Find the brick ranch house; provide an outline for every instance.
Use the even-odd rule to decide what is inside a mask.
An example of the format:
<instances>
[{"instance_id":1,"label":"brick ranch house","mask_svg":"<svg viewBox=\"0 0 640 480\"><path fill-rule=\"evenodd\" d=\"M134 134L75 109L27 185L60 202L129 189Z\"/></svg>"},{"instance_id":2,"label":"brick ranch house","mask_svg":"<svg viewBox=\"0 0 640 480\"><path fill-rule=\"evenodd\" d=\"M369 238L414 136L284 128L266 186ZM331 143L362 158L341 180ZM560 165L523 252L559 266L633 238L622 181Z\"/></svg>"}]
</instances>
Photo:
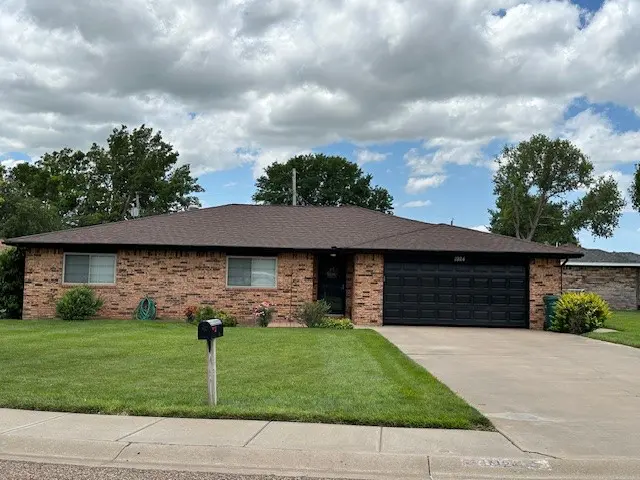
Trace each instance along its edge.
<instances>
[{"instance_id":1,"label":"brick ranch house","mask_svg":"<svg viewBox=\"0 0 640 480\"><path fill-rule=\"evenodd\" d=\"M569 260L563 268L563 291L574 290L583 290L597 293L607 301L612 309L621 310L637 310L640 306L640 255L629 252L611 252L595 249L580 249L584 256L581 258Z\"/></svg>"},{"instance_id":2,"label":"brick ranch house","mask_svg":"<svg viewBox=\"0 0 640 480\"><path fill-rule=\"evenodd\" d=\"M129 318L140 299L149 294L156 301L160 318L183 318L185 307L195 304L210 304L236 315L241 323L252 323L251 311L254 304L268 299L277 306L277 321L290 320L302 303L322 298L330 302L332 314L349 317L358 325L445 325L543 328L543 295L561 291L561 261L582 256L573 249L559 248L453 226L420 222L356 207L330 207L228 205L11 239L6 243L26 249L23 317L29 319L54 317L56 300L72 285L90 284L105 302L99 314L109 318Z\"/></svg>"}]
</instances>

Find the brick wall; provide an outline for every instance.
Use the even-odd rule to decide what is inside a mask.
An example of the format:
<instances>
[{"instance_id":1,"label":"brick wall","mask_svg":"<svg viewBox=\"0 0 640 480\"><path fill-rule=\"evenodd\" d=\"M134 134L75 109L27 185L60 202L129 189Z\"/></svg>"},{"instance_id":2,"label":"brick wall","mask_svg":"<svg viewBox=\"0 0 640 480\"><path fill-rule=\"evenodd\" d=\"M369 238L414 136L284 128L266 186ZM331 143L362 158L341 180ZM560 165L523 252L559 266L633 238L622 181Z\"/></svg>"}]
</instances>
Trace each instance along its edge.
<instances>
[{"instance_id":1,"label":"brick wall","mask_svg":"<svg viewBox=\"0 0 640 480\"><path fill-rule=\"evenodd\" d=\"M373 324L378 325L382 325L383 301L384 257L380 254L355 254L353 260L353 279L351 309L353 322L360 325L368 325Z\"/></svg>"},{"instance_id":2,"label":"brick wall","mask_svg":"<svg viewBox=\"0 0 640 480\"><path fill-rule=\"evenodd\" d=\"M530 262L529 281L530 322L530 329L542 329L544 326L544 306L543 297L548 294L559 294L561 290L561 273L560 260L552 259L535 259Z\"/></svg>"},{"instance_id":3,"label":"brick wall","mask_svg":"<svg viewBox=\"0 0 640 480\"><path fill-rule=\"evenodd\" d=\"M611 308L620 310L631 309L635 310L638 306L638 276L640 272L640 268L606 267L581 267L566 265L563 270L563 290L572 289L581 289L599 294L608 302Z\"/></svg>"},{"instance_id":4,"label":"brick wall","mask_svg":"<svg viewBox=\"0 0 640 480\"><path fill-rule=\"evenodd\" d=\"M142 250L122 250L117 253L116 285L112 286L96 286L95 290L105 303L98 315L107 318L130 318L139 300L147 294L156 300L159 318L183 318L184 309L189 305L206 303L234 314L242 324L254 323L251 314L253 305L265 300L275 303L277 310L277 320L287 320L302 302L313 300L314 268L314 255L307 253L285 253L278 255L277 289L226 288L226 255L220 252L201 252ZM28 249L25 268L24 318L52 318L55 314L55 302L69 287L61 284L62 274L63 252L58 249Z\"/></svg>"}]
</instances>

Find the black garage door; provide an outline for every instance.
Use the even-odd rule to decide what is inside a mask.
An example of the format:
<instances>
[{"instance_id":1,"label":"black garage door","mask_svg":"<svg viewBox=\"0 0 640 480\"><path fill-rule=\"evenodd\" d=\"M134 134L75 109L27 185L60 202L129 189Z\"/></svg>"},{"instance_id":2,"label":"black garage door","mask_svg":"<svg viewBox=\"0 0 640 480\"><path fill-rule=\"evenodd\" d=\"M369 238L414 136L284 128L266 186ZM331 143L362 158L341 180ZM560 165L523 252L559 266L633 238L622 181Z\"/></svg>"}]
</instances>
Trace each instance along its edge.
<instances>
[{"instance_id":1,"label":"black garage door","mask_svg":"<svg viewBox=\"0 0 640 480\"><path fill-rule=\"evenodd\" d=\"M527 285L527 269L525 265L442 263L385 262L384 304L384 325L436 325L502 327L528 327Z\"/></svg>"}]
</instances>

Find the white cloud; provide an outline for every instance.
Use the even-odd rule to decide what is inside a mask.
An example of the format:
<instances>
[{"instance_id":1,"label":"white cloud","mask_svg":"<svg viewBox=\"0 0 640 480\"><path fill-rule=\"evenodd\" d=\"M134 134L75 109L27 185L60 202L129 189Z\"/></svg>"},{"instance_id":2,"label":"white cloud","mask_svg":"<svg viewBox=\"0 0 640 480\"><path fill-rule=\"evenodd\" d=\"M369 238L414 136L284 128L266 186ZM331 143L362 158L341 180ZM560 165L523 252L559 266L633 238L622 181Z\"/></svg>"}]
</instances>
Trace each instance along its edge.
<instances>
[{"instance_id":1,"label":"white cloud","mask_svg":"<svg viewBox=\"0 0 640 480\"><path fill-rule=\"evenodd\" d=\"M413 194L418 193L429 188L439 187L448 177L445 175L434 175L427 177L410 177L405 188L408 193Z\"/></svg>"},{"instance_id":2,"label":"white cloud","mask_svg":"<svg viewBox=\"0 0 640 480\"><path fill-rule=\"evenodd\" d=\"M367 163L384 161L389 155L389 153L381 153L365 149L355 151L356 161L360 166Z\"/></svg>"},{"instance_id":3,"label":"white cloud","mask_svg":"<svg viewBox=\"0 0 640 480\"><path fill-rule=\"evenodd\" d=\"M640 162L640 131L617 132L611 122L605 115L596 113L592 110L586 110L569 119L565 124L561 132L562 136L570 140L587 155L595 165L597 170L601 172L610 168L614 165L624 163L635 163Z\"/></svg>"},{"instance_id":4,"label":"white cloud","mask_svg":"<svg viewBox=\"0 0 640 480\"><path fill-rule=\"evenodd\" d=\"M490 231L488 227L484 225L477 225L479 226L468 227L474 230L480 231L482 232L489 233Z\"/></svg>"},{"instance_id":5,"label":"white cloud","mask_svg":"<svg viewBox=\"0 0 640 480\"><path fill-rule=\"evenodd\" d=\"M410 201L405 203L401 205L401 207L406 208L419 208L429 206L433 203L429 200L413 200L415 201Z\"/></svg>"},{"instance_id":6,"label":"white cloud","mask_svg":"<svg viewBox=\"0 0 640 480\"><path fill-rule=\"evenodd\" d=\"M6 170L10 170L11 169L17 165L23 163L27 163L23 160L21 160L9 158L4 158L6 159L0 160L0 165L6 169Z\"/></svg>"},{"instance_id":7,"label":"white cloud","mask_svg":"<svg viewBox=\"0 0 640 480\"><path fill-rule=\"evenodd\" d=\"M492 140L517 141L537 132L553 132L573 98L584 96L594 101L613 101L640 110L640 11L636 0L610 0L582 26L580 8L573 3L514 0L431 0L351 0L347 2L310 2L302 0L237 0L226 2L191 0L185 4L164 0L114 0L108 4L83 0L5 0L0 6L0 152L23 151L33 157L60 147L86 148L94 141L103 142L112 127L124 123L134 126L143 122L160 129L198 173L249 164L256 176L271 162L342 140L365 146L403 140L423 141L425 146L407 157L411 176L421 180L446 173L447 165L483 165L482 148ZM588 135L594 119L578 119L566 126L596 156L630 162L636 133L603 136L604 144ZM381 161L381 157L364 156L365 161ZM504 17L493 13L498 9L506 9ZM618 136L624 145L618 153Z\"/></svg>"},{"instance_id":8,"label":"white cloud","mask_svg":"<svg viewBox=\"0 0 640 480\"><path fill-rule=\"evenodd\" d=\"M232 182L234 181L226 183L222 186L225 188L229 188L237 186L239 184L236 182Z\"/></svg>"}]
</instances>

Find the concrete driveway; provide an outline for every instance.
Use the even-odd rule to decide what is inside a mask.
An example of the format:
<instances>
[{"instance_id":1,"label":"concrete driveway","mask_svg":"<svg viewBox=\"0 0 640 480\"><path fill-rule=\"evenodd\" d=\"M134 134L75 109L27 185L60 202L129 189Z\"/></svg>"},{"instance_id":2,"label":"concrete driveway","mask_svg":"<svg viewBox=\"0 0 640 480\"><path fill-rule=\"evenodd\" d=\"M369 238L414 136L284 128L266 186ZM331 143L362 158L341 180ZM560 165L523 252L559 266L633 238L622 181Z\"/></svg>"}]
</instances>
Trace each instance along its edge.
<instances>
[{"instance_id":1,"label":"concrete driveway","mask_svg":"<svg viewBox=\"0 0 640 480\"><path fill-rule=\"evenodd\" d=\"M428 327L381 327L378 331L488 417L500 432L522 450L561 458L640 457L640 350L576 336L525 330Z\"/></svg>"}]
</instances>

